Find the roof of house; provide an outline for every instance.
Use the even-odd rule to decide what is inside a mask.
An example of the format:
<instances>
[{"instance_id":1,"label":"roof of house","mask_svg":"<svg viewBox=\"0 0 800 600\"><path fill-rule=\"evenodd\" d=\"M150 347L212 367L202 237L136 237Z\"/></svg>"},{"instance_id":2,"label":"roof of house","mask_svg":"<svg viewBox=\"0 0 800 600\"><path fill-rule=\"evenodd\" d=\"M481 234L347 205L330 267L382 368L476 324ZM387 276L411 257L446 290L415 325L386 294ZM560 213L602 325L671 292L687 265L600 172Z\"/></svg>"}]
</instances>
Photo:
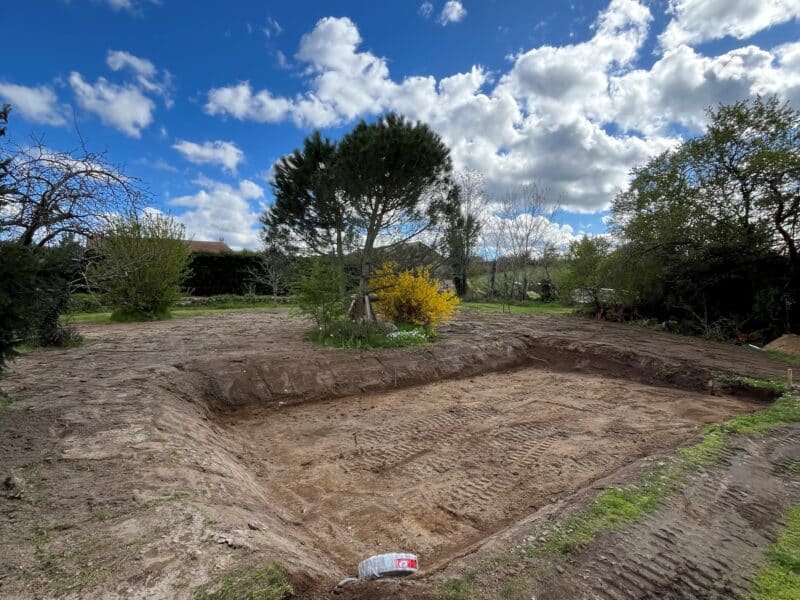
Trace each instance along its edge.
<instances>
[{"instance_id":1,"label":"roof of house","mask_svg":"<svg viewBox=\"0 0 800 600\"><path fill-rule=\"evenodd\" d=\"M209 241L187 240L186 242L191 252L210 252L214 253L229 252L233 250L223 241Z\"/></svg>"}]
</instances>

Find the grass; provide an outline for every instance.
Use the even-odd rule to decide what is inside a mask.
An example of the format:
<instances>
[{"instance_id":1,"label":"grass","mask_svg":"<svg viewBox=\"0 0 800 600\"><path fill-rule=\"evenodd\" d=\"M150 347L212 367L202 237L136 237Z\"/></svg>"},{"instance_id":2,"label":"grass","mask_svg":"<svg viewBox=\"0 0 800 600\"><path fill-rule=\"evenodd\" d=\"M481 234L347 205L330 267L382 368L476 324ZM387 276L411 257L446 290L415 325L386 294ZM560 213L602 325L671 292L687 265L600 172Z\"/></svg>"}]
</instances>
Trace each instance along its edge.
<instances>
[{"instance_id":1,"label":"grass","mask_svg":"<svg viewBox=\"0 0 800 600\"><path fill-rule=\"evenodd\" d=\"M514 314L567 314L573 312L573 308L564 306L557 303L534 302L505 304L500 302L462 302L460 306L466 309L481 312L508 312Z\"/></svg>"},{"instance_id":2,"label":"grass","mask_svg":"<svg viewBox=\"0 0 800 600\"><path fill-rule=\"evenodd\" d=\"M761 350L772 356L779 359L797 366L800 366L800 356L798 356L779 351L773 350Z\"/></svg>"},{"instance_id":3,"label":"grass","mask_svg":"<svg viewBox=\"0 0 800 600\"><path fill-rule=\"evenodd\" d=\"M293 594L293 589L280 565L273 561L266 566L258 569L248 568L239 569L227 572L214 582L200 587L194 593L194 600L282 600L289 597Z\"/></svg>"},{"instance_id":4,"label":"grass","mask_svg":"<svg viewBox=\"0 0 800 600\"><path fill-rule=\"evenodd\" d=\"M765 562L756 575L752 595L753 600L795 600L800 597L800 505L792 508L788 513L786 519L786 526L775 543L767 552Z\"/></svg>"},{"instance_id":5,"label":"grass","mask_svg":"<svg viewBox=\"0 0 800 600\"><path fill-rule=\"evenodd\" d=\"M227 305L210 306L188 307L178 307L171 309L170 314L172 318L183 318L213 314L223 311L254 309L274 311L275 310L286 310L293 307L288 304L274 304L270 303L264 304L231 303ZM78 313L70 314L65 317L65 321L72 324L85 324L92 323L105 324L115 322L112 318L112 312L99 312L95 313Z\"/></svg>"},{"instance_id":6,"label":"grass","mask_svg":"<svg viewBox=\"0 0 800 600\"><path fill-rule=\"evenodd\" d=\"M540 537L538 542L517 550L512 550L503 558L493 557L477 565L463 577L445 580L438 588L439 597L445 600L468 600L481 597L477 576L495 570L504 564L539 557L564 558L595 540L599 534L614 532L658 508L670 494L677 490L690 474L702 467L713 465L721 461L732 435L760 435L777 426L800 422L800 396L786 393L766 409L753 413L736 417L724 423L710 426L703 431L701 442L679 450L677 457L660 461L641 475L635 483L626 486L607 489L600 494L580 513L566 519ZM509 597L520 596L521 581L507 582ZM776 575L778 566L770 564L768 580L785 581ZM791 594L787 596L758 596L758 598L800 598ZM771 382L752 380L757 384L767 386ZM793 593L798 588L786 587ZM535 579L530 573L527 582ZM794 579L792 585L796 585L800 579ZM800 529L800 514L797 525ZM781 570L781 577L787 575ZM795 535L800 536L799 528ZM794 576L800 577L797 571Z\"/></svg>"},{"instance_id":7,"label":"grass","mask_svg":"<svg viewBox=\"0 0 800 600\"><path fill-rule=\"evenodd\" d=\"M527 549L527 555L552 555L565 556L591 542L602 532L612 532L657 508L683 478L683 471L681 462L664 460L641 476L637 482L633 485L605 490L590 503L583 513L567 519L547 535L545 541L539 545Z\"/></svg>"},{"instance_id":8,"label":"grass","mask_svg":"<svg viewBox=\"0 0 800 600\"><path fill-rule=\"evenodd\" d=\"M7 407L16 402L22 400L22 397L18 395L10 395L0 391L0 413L2 413Z\"/></svg>"},{"instance_id":9,"label":"grass","mask_svg":"<svg viewBox=\"0 0 800 600\"><path fill-rule=\"evenodd\" d=\"M479 593L474 574L470 574L462 578L450 578L439 583L437 587L437 596L443 600L467 600L475 597Z\"/></svg>"},{"instance_id":10,"label":"grass","mask_svg":"<svg viewBox=\"0 0 800 600\"><path fill-rule=\"evenodd\" d=\"M763 391L770 392L777 396L786 393L788 390L787 382L779 379L762 379L749 377L732 373L716 373L716 380L724 387L726 386L748 390Z\"/></svg>"},{"instance_id":11,"label":"grass","mask_svg":"<svg viewBox=\"0 0 800 600\"><path fill-rule=\"evenodd\" d=\"M179 501L187 497L187 493L178 491L174 491L166 496L150 499L143 503L143 508L149 509L165 505L169 503Z\"/></svg>"}]
</instances>

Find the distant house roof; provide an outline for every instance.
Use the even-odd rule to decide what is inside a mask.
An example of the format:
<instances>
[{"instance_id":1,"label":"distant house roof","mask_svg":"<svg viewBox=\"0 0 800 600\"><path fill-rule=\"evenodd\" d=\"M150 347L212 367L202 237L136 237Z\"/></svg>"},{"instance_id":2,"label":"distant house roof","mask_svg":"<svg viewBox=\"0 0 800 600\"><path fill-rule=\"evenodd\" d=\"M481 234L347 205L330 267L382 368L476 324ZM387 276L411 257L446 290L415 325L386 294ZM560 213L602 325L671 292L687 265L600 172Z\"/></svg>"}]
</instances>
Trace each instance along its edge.
<instances>
[{"instance_id":1,"label":"distant house roof","mask_svg":"<svg viewBox=\"0 0 800 600\"><path fill-rule=\"evenodd\" d=\"M223 241L207 241L187 240L186 243L191 252L208 252L215 253L230 252L233 250Z\"/></svg>"}]
</instances>

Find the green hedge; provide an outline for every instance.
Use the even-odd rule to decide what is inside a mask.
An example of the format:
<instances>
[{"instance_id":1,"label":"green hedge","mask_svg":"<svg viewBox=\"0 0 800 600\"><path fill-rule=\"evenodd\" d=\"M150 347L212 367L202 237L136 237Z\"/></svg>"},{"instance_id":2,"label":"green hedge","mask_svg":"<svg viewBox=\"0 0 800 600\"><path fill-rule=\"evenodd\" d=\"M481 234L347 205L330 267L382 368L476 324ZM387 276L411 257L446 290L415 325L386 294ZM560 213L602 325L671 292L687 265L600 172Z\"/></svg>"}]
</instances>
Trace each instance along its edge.
<instances>
[{"instance_id":1,"label":"green hedge","mask_svg":"<svg viewBox=\"0 0 800 600\"><path fill-rule=\"evenodd\" d=\"M192 254L189 265L191 273L184 285L184 289L193 296L209 296L227 294L241 295L249 291L248 287L252 284L250 271L258 268L259 258L255 252L241 251L243 252L226 252L222 253L198 252ZM266 294L272 292L263 286L256 286L253 291L258 294Z\"/></svg>"}]
</instances>

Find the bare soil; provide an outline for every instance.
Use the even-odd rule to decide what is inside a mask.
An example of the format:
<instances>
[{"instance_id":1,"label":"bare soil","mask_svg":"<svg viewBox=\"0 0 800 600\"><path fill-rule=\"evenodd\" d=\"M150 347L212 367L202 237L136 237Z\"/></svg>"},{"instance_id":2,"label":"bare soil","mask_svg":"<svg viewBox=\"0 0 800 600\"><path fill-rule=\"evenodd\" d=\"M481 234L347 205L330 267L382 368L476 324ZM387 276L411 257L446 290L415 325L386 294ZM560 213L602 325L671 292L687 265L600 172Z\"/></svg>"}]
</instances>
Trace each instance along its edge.
<instances>
[{"instance_id":1,"label":"bare soil","mask_svg":"<svg viewBox=\"0 0 800 600\"><path fill-rule=\"evenodd\" d=\"M781 352L800 357L800 335L786 334L774 340L765 346L764 349Z\"/></svg>"},{"instance_id":2,"label":"bare soil","mask_svg":"<svg viewBox=\"0 0 800 600\"><path fill-rule=\"evenodd\" d=\"M339 578L352 573L359 559L379 551L402 550L419 552L424 572L434 573L530 516L593 488L638 460L671 449L693 439L701 425L764 406L757 400L720 387L714 374L724 371L756 377L782 378L786 364L757 351L573 317L465 314L441 330L441 340L426 348L347 351L314 346L303 338L309 324L284 313L250 311L147 324L82 326L88 345L64 351L36 351L18 360L11 376L0 383L10 403L0 414L0 597L71 598L186 598L196 586L232 567L276 560L286 567L300 598L326 597ZM431 592L423 577L420 581L344 591L352 597L425 597Z\"/></svg>"}]
</instances>

